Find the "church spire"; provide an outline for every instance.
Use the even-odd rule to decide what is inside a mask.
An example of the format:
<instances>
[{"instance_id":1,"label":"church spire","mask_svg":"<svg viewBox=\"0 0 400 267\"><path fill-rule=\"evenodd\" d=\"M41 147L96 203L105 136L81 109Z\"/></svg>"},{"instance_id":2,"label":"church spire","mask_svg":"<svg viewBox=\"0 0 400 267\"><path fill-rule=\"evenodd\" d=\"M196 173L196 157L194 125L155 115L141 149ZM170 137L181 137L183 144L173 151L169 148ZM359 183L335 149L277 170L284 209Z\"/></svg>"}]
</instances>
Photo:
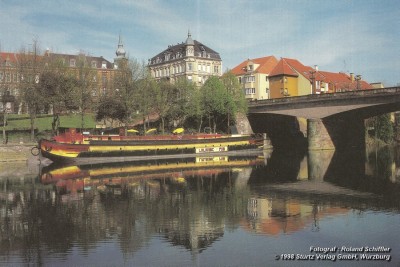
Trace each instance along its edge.
<instances>
[{"instance_id":1,"label":"church spire","mask_svg":"<svg viewBox=\"0 0 400 267\"><path fill-rule=\"evenodd\" d=\"M118 47L116 51L116 54L117 58L125 58L126 53L124 48L123 45L122 41L121 34L119 36Z\"/></svg>"}]
</instances>

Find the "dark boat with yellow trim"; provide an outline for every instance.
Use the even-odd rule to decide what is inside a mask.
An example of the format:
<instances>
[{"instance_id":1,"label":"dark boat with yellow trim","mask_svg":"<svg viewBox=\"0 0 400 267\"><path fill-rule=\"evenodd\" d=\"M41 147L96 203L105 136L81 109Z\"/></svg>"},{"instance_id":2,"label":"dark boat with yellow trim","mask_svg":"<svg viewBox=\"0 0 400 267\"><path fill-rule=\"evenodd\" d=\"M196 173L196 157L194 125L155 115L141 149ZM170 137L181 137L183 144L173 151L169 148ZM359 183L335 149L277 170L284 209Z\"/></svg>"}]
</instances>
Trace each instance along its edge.
<instances>
[{"instance_id":1,"label":"dark boat with yellow trim","mask_svg":"<svg viewBox=\"0 0 400 267\"><path fill-rule=\"evenodd\" d=\"M140 160L162 158L176 158L200 155L210 155L233 154L237 151L249 151L262 149L264 144L264 135L260 134L241 135L211 134L184 134L132 136L123 134L115 135L99 135L87 134L78 132L74 127L65 132L52 138L51 140L43 139L39 141L39 148L42 156L47 158L55 162L69 162L83 164Z\"/></svg>"}]
</instances>

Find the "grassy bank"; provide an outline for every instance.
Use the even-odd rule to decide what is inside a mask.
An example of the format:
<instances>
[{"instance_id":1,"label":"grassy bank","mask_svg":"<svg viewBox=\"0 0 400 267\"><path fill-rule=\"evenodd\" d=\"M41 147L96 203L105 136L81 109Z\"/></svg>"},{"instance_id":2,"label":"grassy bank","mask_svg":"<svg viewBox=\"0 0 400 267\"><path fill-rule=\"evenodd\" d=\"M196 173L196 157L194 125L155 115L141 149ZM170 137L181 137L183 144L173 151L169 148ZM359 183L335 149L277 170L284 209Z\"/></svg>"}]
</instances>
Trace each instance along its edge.
<instances>
[{"instance_id":1,"label":"grassy bank","mask_svg":"<svg viewBox=\"0 0 400 267\"><path fill-rule=\"evenodd\" d=\"M0 126L0 141L3 145L3 129L5 129L7 136L7 143L11 145L12 144L23 144L30 143L34 144L35 140L31 140L30 129L31 128L29 116L25 115L10 114L8 117L7 126ZM82 118L80 114L69 114L67 115L63 115L59 117L60 121L60 127L71 128L82 128ZM52 123L53 119L52 115L39 115L35 120L35 133L50 132L52 128ZM84 128L89 129L94 129L96 124L93 114L86 114L84 117L83 124Z\"/></svg>"},{"instance_id":2,"label":"grassy bank","mask_svg":"<svg viewBox=\"0 0 400 267\"><path fill-rule=\"evenodd\" d=\"M10 114L8 117L8 122L6 128L5 126L6 131L16 129L30 129L31 125L30 124L30 120L28 115L22 115ZM69 114L67 115L63 115L59 117L60 121L60 127L81 128L82 124L82 118L80 114ZM35 128L37 128L39 132L41 131L52 130L52 125L53 117L50 115L39 115L35 120ZM85 114L83 122L84 128L94 128L96 124L93 114Z\"/></svg>"}]
</instances>

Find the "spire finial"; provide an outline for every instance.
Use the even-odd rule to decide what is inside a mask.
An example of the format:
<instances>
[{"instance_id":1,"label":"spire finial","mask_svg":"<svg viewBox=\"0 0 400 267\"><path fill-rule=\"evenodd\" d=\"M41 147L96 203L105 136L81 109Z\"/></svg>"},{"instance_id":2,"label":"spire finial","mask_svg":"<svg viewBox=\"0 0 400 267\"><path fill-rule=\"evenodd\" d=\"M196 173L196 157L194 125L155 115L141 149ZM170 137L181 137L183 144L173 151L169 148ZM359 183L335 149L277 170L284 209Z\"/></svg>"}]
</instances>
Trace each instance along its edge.
<instances>
[{"instance_id":1,"label":"spire finial","mask_svg":"<svg viewBox=\"0 0 400 267\"><path fill-rule=\"evenodd\" d=\"M186 40L186 45L194 45L194 42L192 38L191 37L190 28L188 31L188 36Z\"/></svg>"}]
</instances>

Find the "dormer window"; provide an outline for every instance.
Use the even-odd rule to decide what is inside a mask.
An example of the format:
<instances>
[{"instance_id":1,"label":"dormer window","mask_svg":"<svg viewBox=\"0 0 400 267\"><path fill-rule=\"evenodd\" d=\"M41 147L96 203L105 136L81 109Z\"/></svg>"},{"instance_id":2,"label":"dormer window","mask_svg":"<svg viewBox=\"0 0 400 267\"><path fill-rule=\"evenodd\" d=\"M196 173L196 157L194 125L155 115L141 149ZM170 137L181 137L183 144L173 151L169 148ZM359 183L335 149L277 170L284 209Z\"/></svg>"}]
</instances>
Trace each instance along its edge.
<instances>
[{"instance_id":1,"label":"dormer window","mask_svg":"<svg viewBox=\"0 0 400 267\"><path fill-rule=\"evenodd\" d=\"M106 69L107 68L107 64L104 60L102 63L102 69Z\"/></svg>"},{"instance_id":2,"label":"dormer window","mask_svg":"<svg viewBox=\"0 0 400 267\"><path fill-rule=\"evenodd\" d=\"M93 68L97 68L97 62L96 61L92 61L91 64L92 69Z\"/></svg>"}]
</instances>

